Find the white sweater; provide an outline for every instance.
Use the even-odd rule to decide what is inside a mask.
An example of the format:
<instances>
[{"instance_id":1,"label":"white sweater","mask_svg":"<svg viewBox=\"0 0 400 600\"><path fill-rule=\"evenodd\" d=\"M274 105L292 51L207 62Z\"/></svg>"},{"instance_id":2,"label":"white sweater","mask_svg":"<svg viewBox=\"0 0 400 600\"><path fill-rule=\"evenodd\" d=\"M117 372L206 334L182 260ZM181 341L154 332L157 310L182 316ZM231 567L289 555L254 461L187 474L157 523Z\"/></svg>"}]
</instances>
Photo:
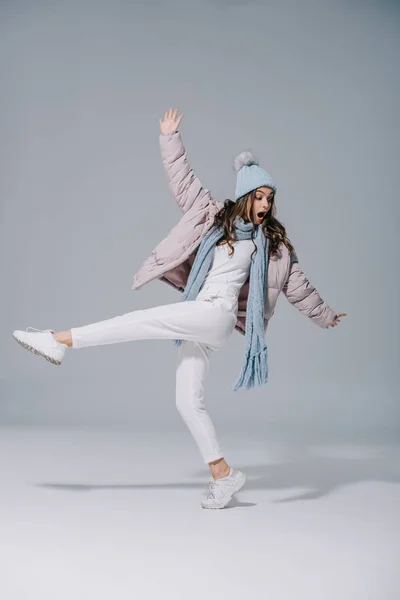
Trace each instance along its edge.
<instances>
[{"instance_id":1,"label":"white sweater","mask_svg":"<svg viewBox=\"0 0 400 600\"><path fill-rule=\"evenodd\" d=\"M241 240L233 243L234 253L230 257L228 252L230 249L228 245L216 246L211 266L203 285L197 297L198 300L205 300L216 293L218 290L218 295L227 299L237 298L241 288L249 276L251 260L251 255L256 248L252 240ZM237 311L237 301L232 306L232 310Z\"/></svg>"}]
</instances>

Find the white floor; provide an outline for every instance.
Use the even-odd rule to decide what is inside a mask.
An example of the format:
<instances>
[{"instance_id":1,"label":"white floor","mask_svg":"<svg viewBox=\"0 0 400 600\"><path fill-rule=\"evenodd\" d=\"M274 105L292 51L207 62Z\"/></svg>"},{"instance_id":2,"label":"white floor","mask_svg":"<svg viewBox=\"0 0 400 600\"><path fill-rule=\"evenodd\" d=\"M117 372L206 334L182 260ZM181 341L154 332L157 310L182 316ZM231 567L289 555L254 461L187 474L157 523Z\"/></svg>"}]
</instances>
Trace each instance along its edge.
<instances>
[{"instance_id":1,"label":"white floor","mask_svg":"<svg viewBox=\"0 0 400 600\"><path fill-rule=\"evenodd\" d=\"M137 433L125 431L11 430L0 430L0 599L5 600L115 600L136 599L238 600L243 598L281 600L398 600L400 596L400 525L400 449L392 447L305 447L250 438L224 439L230 462L247 472L249 483L227 510L203 511L199 502L209 476L188 434Z\"/></svg>"}]
</instances>

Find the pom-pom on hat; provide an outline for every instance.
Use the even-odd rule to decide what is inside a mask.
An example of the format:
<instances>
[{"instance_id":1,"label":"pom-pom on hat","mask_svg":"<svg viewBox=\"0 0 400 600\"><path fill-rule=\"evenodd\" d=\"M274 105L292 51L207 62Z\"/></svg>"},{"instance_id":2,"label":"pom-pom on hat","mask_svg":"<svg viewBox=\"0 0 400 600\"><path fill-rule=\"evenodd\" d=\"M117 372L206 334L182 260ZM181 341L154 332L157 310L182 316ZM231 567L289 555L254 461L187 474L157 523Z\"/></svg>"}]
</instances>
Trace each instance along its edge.
<instances>
[{"instance_id":1,"label":"pom-pom on hat","mask_svg":"<svg viewBox=\"0 0 400 600\"><path fill-rule=\"evenodd\" d=\"M276 186L271 176L263 169L259 166L258 162L251 152L246 151L239 154L235 159L233 165L234 169L237 173L237 177L235 195L235 201L250 192L260 187L265 186L272 188L276 193Z\"/></svg>"}]
</instances>

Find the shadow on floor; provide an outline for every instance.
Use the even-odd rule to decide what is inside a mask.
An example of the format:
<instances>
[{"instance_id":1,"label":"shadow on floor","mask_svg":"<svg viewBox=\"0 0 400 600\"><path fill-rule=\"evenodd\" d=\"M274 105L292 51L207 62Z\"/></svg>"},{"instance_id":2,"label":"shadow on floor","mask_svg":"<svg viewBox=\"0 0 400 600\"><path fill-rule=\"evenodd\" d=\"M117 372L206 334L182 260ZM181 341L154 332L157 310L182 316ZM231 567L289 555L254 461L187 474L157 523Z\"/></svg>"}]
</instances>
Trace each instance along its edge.
<instances>
[{"instance_id":1,"label":"shadow on floor","mask_svg":"<svg viewBox=\"0 0 400 600\"><path fill-rule=\"evenodd\" d=\"M311 456L304 448L289 460L273 464L263 465L243 465L238 467L246 473L248 479L245 490L292 490L296 488L303 490L299 493L273 501L279 503L290 502L302 500L315 500L347 486L372 482L400 483L400 472L399 449L381 451L379 456L372 458L354 458L317 456L314 449ZM122 484L92 483L88 484L80 483L59 483L53 482L34 484L38 487L75 492L87 492L99 490L114 490L118 491L129 490L160 489L170 490L177 489L204 489L204 470L194 475L202 478L201 481L183 481L159 483L132 483ZM253 505L248 503L237 503L241 505Z\"/></svg>"}]
</instances>

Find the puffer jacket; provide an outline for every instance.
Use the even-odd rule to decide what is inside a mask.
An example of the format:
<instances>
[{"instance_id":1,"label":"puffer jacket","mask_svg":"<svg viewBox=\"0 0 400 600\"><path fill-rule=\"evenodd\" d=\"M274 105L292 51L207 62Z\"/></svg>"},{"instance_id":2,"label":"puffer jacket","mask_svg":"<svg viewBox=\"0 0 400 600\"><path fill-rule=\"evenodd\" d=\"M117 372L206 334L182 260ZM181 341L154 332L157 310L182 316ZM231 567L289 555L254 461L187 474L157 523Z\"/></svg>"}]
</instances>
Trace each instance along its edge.
<instances>
[{"instance_id":1,"label":"puffer jacket","mask_svg":"<svg viewBox=\"0 0 400 600\"><path fill-rule=\"evenodd\" d=\"M200 243L213 224L215 216L224 205L211 197L209 190L203 188L199 180L195 175L189 164L180 133L168 135L160 135L160 144L163 163L171 191L183 213L182 217L163 240L157 245L134 276L132 290L138 290L151 280L158 279L183 292ZM337 314L320 296L317 290L306 277L299 264L296 252L291 253L283 243L279 246L277 255L269 257L264 317L265 331L274 312L278 296L282 292L291 304L318 326L326 329ZM240 290L238 301L239 308L235 329L245 335L246 308L249 289L249 277Z\"/></svg>"}]
</instances>

